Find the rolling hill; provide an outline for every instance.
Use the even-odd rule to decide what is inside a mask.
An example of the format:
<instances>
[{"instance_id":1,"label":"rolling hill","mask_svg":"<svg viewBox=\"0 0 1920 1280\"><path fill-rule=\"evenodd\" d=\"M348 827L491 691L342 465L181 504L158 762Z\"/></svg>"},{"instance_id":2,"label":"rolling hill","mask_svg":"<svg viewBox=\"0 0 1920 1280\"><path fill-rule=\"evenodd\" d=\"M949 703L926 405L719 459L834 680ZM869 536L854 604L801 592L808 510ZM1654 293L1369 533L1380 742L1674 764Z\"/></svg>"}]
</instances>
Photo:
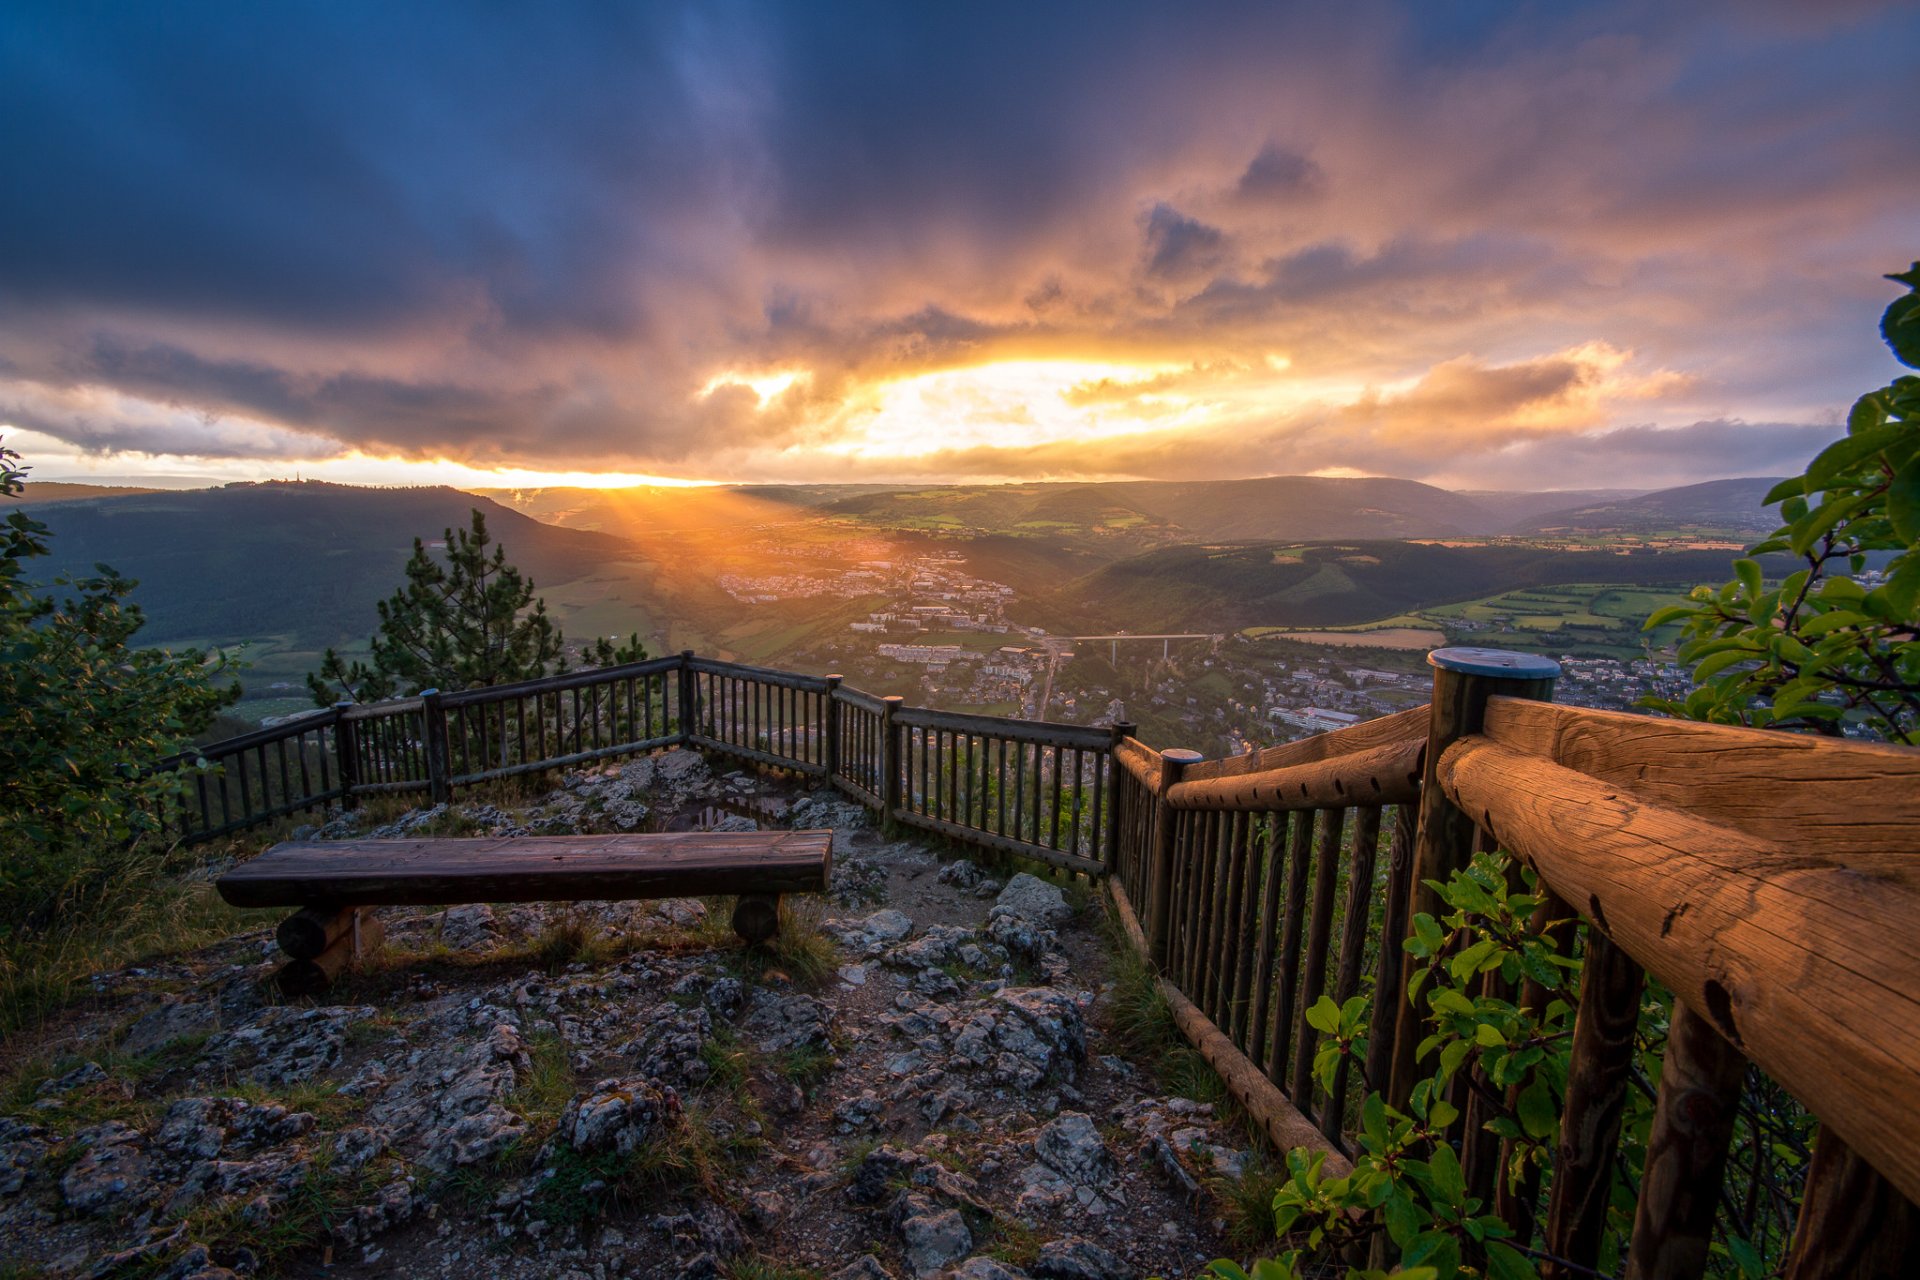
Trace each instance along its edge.
<instances>
[{"instance_id":1,"label":"rolling hill","mask_svg":"<svg viewBox=\"0 0 1920 1280\"><path fill-rule=\"evenodd\" d=\"M142 640L161 642L194 639L218 642L281 634L308 648L365 639L376 623L375 602L394 592L416 535L436 540L448 526L464 526L475 506L486 512L490 532L517 566L541 586L563 583L635 554L631 543L607 535L555 527L452 488L373 489L329 484L273 482L61 502L37 512L53 531L52 555L33 566L43 579L58 573L87 574L101 561L139 582L134 596L149 618Z\"/></svg>"},{"instance_id":2,"label":"rolling hill","mask_svg":"<svg viewBox=\"0 0 1920 1280\"><path fill-rule=\"evenodd\" d=\"M99 498L118 498L165 492L156 488L53 481L31 481L22 492L0 500L0 505L8 506L49 504Z\"/></svg>"},{"instance_id":3,"label":"rolling hill","mask_svg":"<svg viewBox=\"0 0 1920 1280\"><path fill-rule=\"evenodd\" d=\"M1052 600L1057 611L1092 630L1224 632L1250 626L1342 626L1388 618L1412 609L1524 587L1576 582L1688 586L1729 576L1727 552L1693 551L1622 555L1605 552L1568 552L1509 545L1456 547L1391 541L1356 541L1340 543L1168 547L1109 565L1063 588Z\"/></svg>"},{"instance_id":4,"label":"rolling hill","mask_svg":"<svg viewBox=\"0 0 1920 1280\"><path fill-rule=\"evenodd\" d=\"M1779 523L1774 510L1763 505L1765 494L1778 482L1778 478L1734 478L1701 483L1616 499L1573 505L1521 519L1504 530L1514 534L1574 533L1585 534L1614 533L1651 534L1666 531L1684 532L1694 530L1758 537L1771 532Z\"/></svg>"}]
</instances>

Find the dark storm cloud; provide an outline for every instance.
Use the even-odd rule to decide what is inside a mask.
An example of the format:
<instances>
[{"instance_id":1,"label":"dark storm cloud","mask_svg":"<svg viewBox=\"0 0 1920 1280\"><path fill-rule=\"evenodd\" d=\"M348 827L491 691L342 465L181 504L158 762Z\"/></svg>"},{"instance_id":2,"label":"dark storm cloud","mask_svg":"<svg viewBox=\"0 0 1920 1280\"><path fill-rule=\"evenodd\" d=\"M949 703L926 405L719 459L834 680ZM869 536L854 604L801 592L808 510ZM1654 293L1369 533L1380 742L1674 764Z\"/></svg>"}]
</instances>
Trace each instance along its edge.
<instances>
[{"instance_id":1,"label":"dark storm cloud","mask_svg":"<svg viewBox=\"0 0 1920 1280\"><path fill-rule=\"evenodd\" d=\"M1178 277L1211 270L1219 266L1224 257L1226 238L1219 229L1184 215L1170 205L1162 203L1155 205L1146 221L1147 274L1163 277Z\"/></svg>"},{"instance_id":2,"label":"dark storm cloud","mask_svg":"<svg viewBox=\"0 0 1920 1280\"><path fill-rule=\"evenodd\" d=\"M1239 179L1235 190L1241 197L1254 200L1292 199L1318 194L1324 186L1325 174L1311 158L1269 142L1253 159Z\"/></svg>"},{"instance_id":3,"label":"dark storm cloud","mask_svg":"<svg viewBox=\"0 0 1920 1280\"><path fill-rule=\"evenodd\" d=\"M832 442L876 381L987 359L1052 355L1244 372L1278 352L1298 376L1352 384L1351 404L1324 406L1311 431L1325 465L1392 465L1395 432L1550 462L1447 402L1364 393L1363 388L1552 379L1555 354L1600 342L1652 369L1701 370L1702 395L1614 410L1580 398L1580 429L1815 411L1885 373L1863 325L1885 299L1875 275L1912 257L1909 180L1920 154L1902 97L1920 20L1899 6L1419 6L1364 0L1337 13L1255 3L1208 7L709 3L512 8L439 4L89 4L45 0L10 6L0 72L12 181L0 184L0 399L13 422L83 448L268 458L353 449L564 466L685 466L722 448L750 476L757 454ZM773 399L715 378L776 368L810 375ZM1646 454L1712 466L1671 430L1635 440ZM1050 471L1072 470L1071 448L979 454ZM1218 454L1221 467L1260 466L1265 443ZM1150 468L1168 452L1148 438L1125 455Z\"/></svg>"}]
</instances>

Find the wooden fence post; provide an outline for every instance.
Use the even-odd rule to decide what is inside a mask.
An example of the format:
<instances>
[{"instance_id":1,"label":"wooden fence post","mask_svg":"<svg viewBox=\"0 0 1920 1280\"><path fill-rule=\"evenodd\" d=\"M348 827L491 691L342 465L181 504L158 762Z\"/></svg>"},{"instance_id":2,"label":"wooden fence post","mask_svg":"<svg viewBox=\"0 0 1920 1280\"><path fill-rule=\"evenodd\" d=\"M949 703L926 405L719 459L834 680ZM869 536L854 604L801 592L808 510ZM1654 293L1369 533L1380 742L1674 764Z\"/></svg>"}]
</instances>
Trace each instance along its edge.
<instances>
[{"instance_id":1,"label":"wooden fence post","mask_svg":"<svg viewBox=\"0 0 1920 1280\"><path fill-rule=\"evenodd\" d=\"M1171 927L1171 893L1176 852L1175 841L1176 824L1174 811L1167 801L1168 792L1179 779L1186 766L1203 758L1197 751L1177 748L1162 752L1160 782L1157 794L1158 802L1153 833L1148 902L1148 930L1149 958L1155 967L1163 969L1166 965Z\"/></svg>"},{"instance_id":2,"label":"wooden fence post","mask_svg":"<svg viewBox=\"0 0 1920 1280\"><path fill-rule=\"evenodd\" d=\"M1114 753L1122 741L1137 734L1137 725L1130 722L1117 722L1112 727L1112 734L1107 755L1108 780L1107 785L1107 849L1103 864L1109 874L1119 874L1123 867L1121 844L1124 830L1121 801L1123 769Z\"/></svg>"},{"instance_id":3,"label":"wooden fence post","mask_svg":"<svg viewBox=\"0 0 1920 1280\"><path fill-rule=\"evenodd\" d=\"M1434 650L1427 658L1435 673L1414 848L1408 921L1419 914L1440 915L1444 909L1437 893L1425 883L1430 880L1444 881L1469 863L1476 835L1476 822L1448 798L1435 777L1440 756L1453 742L1481 731L1488 698L1498 695L1550 701L1560 665L1542 656L1492 649L1459 647ZM1387 1103L1404 1111L1420 1073L1414 1052L1424 1036L1424 1015L1412 1002L1403 1000L1397 1009ZM1410 956L1403 964L1403 978L1410 978L1414 961Z\"/></svg>"},{"instance_id":4,"label":"wooden fence post","mask_svg":"<svg viewBox=\"0 0 1920 1280\"><path fill-rule=\"evenodd\" d=\"M830 674L825 677L825 689L821 703L823 720L822 733L825 778L829 787L833 786L840 772L840 719L835 698L838 689L843 682L843 676L839 674Z\"/></svg>"},{"instance_id":5,"label":"wooden fence post","mask_svg":"<svg viewBox=\"0 0 1920 1280\"><path fill-rule=\"evenodd\" d=\"M1834 1130L1823 1127L1815 1144L1786 1273L1788 1280L1888 1280L1911 1275L1914 1252L1920 1245L1920 1210L1847 1146Z\"/></svg>"},{"instance_id":6,"label":"wooden fence post","mask_svg":"<svg viewBox=\"0 0 1920 1280\"><path fill-rule=\"evenodd\" d=\"M1716 1030L1710 1020L1674 1000L1653 1123L1647 1139L1641 1186L1623 1274L1633 1280L1679 1280L1702 1275L1709 1257L1714 1220L1721 1201L1726 1162L1748 1060Z\"/></svg>"},{"instance_id":7,"label":"wooden fence post","mask_svg":"<svg viewBox=\"0 0 1920 1280\"><path fill-rule=\"evenodd\" d=\"M678 691L680 730L679 738L683 742L688 742L695 731L698 706L696 675L692 668L695 655L694 650L683 650L681 656Z\"/></svg>"},{"instance_id":8,"label":"wooden fence post","mask_svg":"<svg viewBox=\"0 0 1920 1280\"><path fill-rule=\"evenodd\" d=\"M451 799L450 768L447 724L440 693L437 689L428 689L421 692L423 727L429 798L432 804L448 803Z\"/></svg>"},{"instance_id":9,"label":"wooden fence post","mask_svg":"<svg viewBox=\"0 0 1920 1280\"><path fill-rule=\"evenodd\" d=\"M883 831L891 838L895 831L901 800L902 755L899 738L900 728L894 718L905 700L900 694L883 697L880 717L878 749L879 791Z\"/></svg>"},{"instance_id":10,"label":"wooden fence post","mask_svg":"<svg viewBox=\"0 0 1920 1280\"><path fill-rule=\"evenodd\" d=\"M358 762L357 725L345 714L355 705L348 700L334 703L333 723L336 765L340 781L342 808L349 810L357 808L358 802L354 789L358 784Z\"/></svg>"}]
</instances>

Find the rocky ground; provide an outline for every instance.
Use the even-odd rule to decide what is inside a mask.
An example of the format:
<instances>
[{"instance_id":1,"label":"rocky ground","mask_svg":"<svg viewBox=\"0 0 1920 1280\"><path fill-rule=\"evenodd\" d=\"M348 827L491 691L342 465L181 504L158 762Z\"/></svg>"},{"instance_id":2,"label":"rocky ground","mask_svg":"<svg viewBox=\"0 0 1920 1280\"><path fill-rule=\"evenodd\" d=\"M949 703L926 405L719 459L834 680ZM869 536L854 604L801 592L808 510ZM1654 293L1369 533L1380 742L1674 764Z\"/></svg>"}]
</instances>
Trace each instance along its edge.
<instances>
[{"instance_id":1,"label":"rocky ground","mask_svg":"<svg viewBox=\"0 0 1920 1280\"><path fill-rule=\"evenodd\" d=\"M98 977L98 999L7 1055L13 1078L0 1108L0 1277L280 1275L490 1277L801 1277L1092 1280L1190 1275L1227 1249L1212 1181L1239 1169L1241 1136L1200 1103L1159 1093L1147 1064L1126 1061L1103 1027L1111 961L1089 893L879 836L860 808L743 773L716 777L689 751L568 777L564 787L530 806L463 805L411 812L382 827L348 814L321 827L321 836L661 829L754 822L835 829L832 900L799 905L778 950L748 951L727 931L720 905L693 901L385 911L386 950L320 1002L277 1003L269 977L278 960L267 928L197 954Z\"/></svg>"}]
</instances>

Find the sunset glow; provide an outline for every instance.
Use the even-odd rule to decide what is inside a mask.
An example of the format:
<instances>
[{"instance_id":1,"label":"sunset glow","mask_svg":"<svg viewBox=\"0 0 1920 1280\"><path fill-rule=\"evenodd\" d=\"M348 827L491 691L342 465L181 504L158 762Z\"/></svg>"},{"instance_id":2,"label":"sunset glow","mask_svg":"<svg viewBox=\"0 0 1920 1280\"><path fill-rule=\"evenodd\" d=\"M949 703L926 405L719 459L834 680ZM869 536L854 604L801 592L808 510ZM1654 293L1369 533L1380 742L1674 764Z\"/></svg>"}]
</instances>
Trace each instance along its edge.
<instances>
[{"instance_id":1,"label":"sunset glow","mask_svg":"<svg viewBox=\"0 0 1920 1280\"><path fill-rule=\"evenodd\" d=\"M1888 300L1882 274L1913 259L1910 176L1920 165L1920 131L1899 128L1920 15L1903 5L1541 6L1468 12L1382 0L1347 12L1264 5L1163 22L1144 12L904 7L838 22L828 8L749 4L728 23L693 5L544 26L533 58L517 25L264 6L237 22L191 6L155 29L57 4L21 26L22 57L0 94L33 195L0 207L0 426L44 475L329 476L388 483L579 484L1221 476L1342 471L1479 487L1646 486L1800 466L1831 433L1856 388L1886 380L1885 355L1860 339Z\"/></svg>"}]
</instances>

